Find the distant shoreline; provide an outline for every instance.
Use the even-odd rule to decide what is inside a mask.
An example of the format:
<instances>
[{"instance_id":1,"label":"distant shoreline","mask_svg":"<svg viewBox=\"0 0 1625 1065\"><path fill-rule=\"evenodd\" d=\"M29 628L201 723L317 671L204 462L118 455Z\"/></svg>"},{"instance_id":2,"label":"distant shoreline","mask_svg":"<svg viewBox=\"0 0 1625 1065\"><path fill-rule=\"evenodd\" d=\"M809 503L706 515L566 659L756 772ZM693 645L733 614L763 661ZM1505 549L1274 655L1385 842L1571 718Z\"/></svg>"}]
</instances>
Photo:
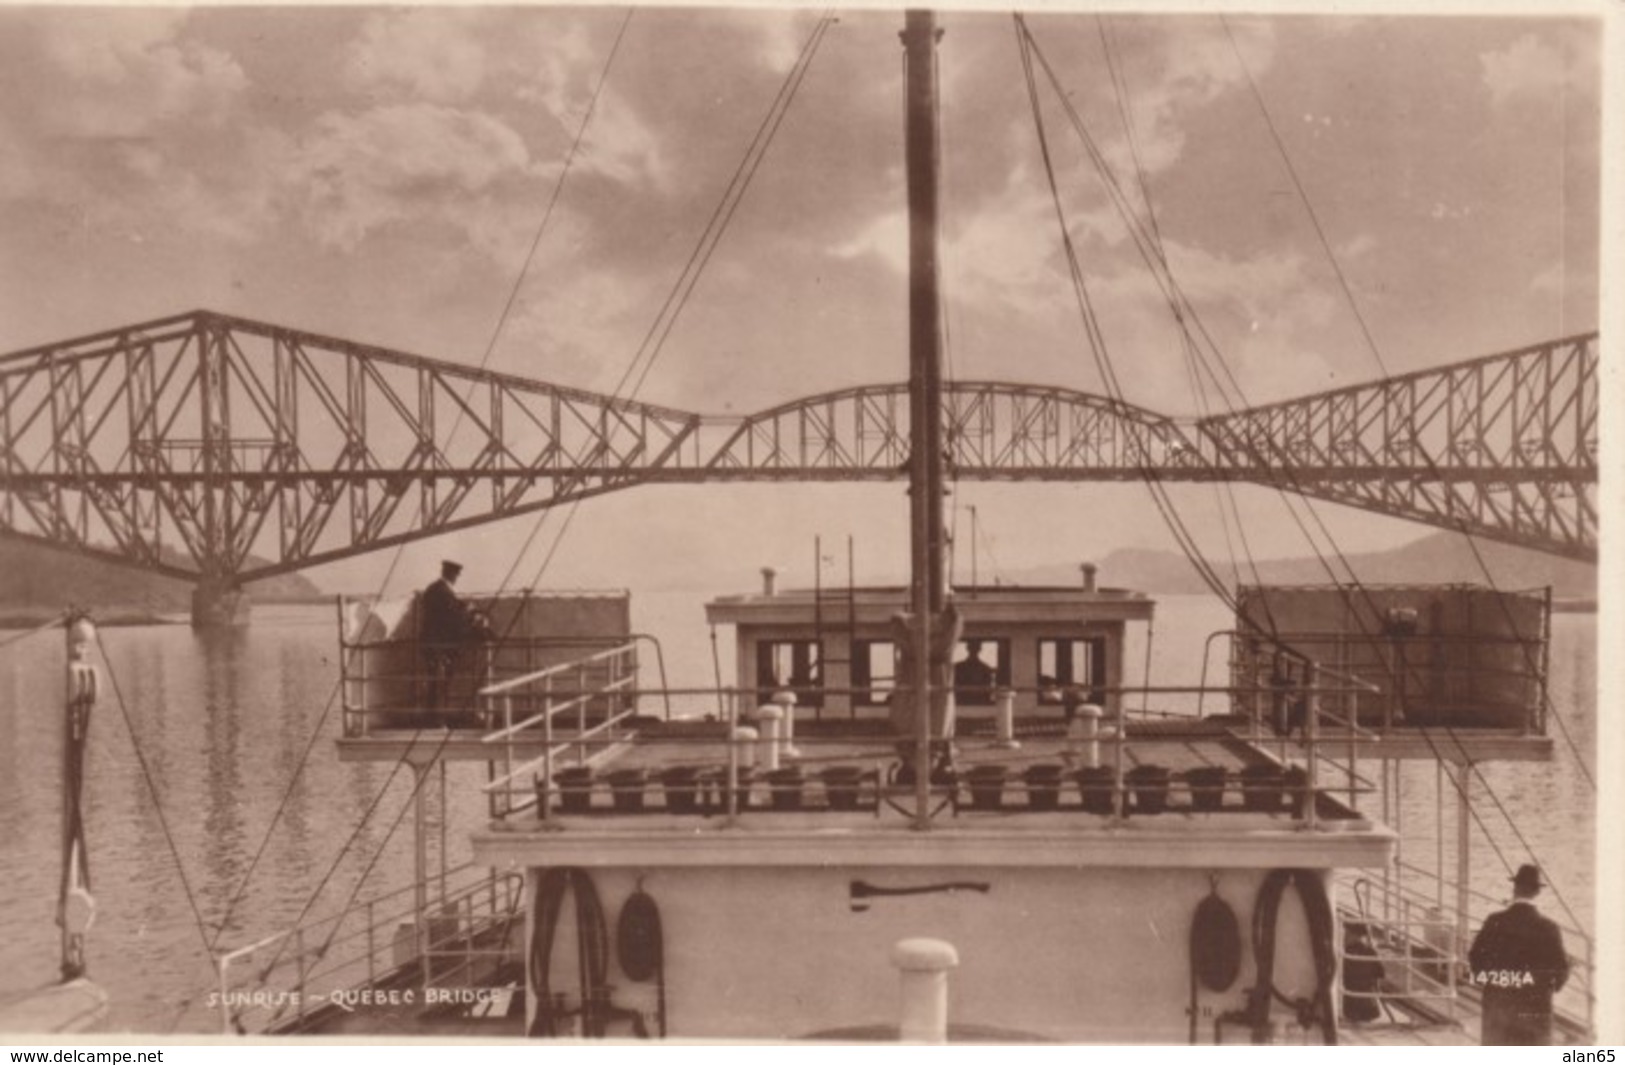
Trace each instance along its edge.
<instances>
[{"instance_id":1,"label":"distant shoreline","mask_svg":"<svg viewBox=\"0 0 1625 1065\"><path fill-rule=\"evenodd\" d=\"M1597 613L1599 605L1598 599L1594 597L1564 597L1552 599L1552 613Z\"/></svg>"},{"instance_id":2,"label":"distant shoreline","mask_svg":"<svg viewBox=\"0 0 1625 1065\"><path fill-rule=\"evenodd\" d=\"M104 627L128 627L162 625L190 625L190 614L184 610L177 611L155 610L139 607L92 607L85 608L97 625ZM43 627L61 620L64 612L29 606L0 607L0 631L24 630ZM330 606L335 598L334 594L254 599L250 601L250 610L261 607L294 606Z\"/></svg>"},{"instance_id":3,"label":"distant shoreline","mask_svg":"<svg viewBox=\"0 0 1625 1065\"><path fill-rule=\"evenodd\" d=\"M112 607L102 613L92 607L91 614L97 625L111 627L128 627L152 625L187 625L190 621L188 613ZM43 627L61 619L61 612L49 612L30 607L0 608L0 631L13 631ZM329 606L338 598L337 594L269 598L252 600L251 607L299 606ZM1599 611L1598 597L1569 596L1552 598L1553 614L1594 614ZM1182 594L1161 592L1156 594Z\"/></svg>"},{"instance_id":4,"label":"distant shoreline","mask_svg":"<svg viewBox=\"0 0 1625 1065\"><path fill-rule=\"evenodd\" d=\"M189 625L189 618L185 613L179 614L113 610L104 614L91 610L90 614L96 625L103 627L126 627L156 625ZM0 630L23 630L40 628L59 623L65 618L63 612L38 613L21 612L0 614Z\"/></svg>"}]
</instances>

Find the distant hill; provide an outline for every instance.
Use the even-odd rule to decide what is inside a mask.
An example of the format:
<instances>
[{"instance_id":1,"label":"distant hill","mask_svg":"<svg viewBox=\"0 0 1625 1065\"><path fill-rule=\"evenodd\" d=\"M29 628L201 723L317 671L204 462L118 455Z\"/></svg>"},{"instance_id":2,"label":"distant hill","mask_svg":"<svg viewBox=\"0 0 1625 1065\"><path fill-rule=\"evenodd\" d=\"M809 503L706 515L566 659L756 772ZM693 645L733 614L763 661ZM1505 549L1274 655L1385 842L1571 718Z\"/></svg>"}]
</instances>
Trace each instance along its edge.
<instances>
[{"instance_id":1,"label":"distant hill","mask_svg":"<svg viewBox=\"0 0 1625 1065\"><path fill-rule=\"evenodd\" d=\"M141 570L21 541L0 539L0 607L11 613L27 611L54 612L68 606L159 613L189 612L192 584ZM300 575L290 574L254 582L246 587L251 601L319 596L322 590ZM186 565L186 560L176 554L175 561Z\"/></svg>"},{"instance_id":2,"label":"distant hill","mask_svg":"<svg viewBox=\"0 0 1625 1065\"><path fill-rule=\"evenodd\" d=\"M1395 549L1343 556L1349 567L1363 583L1487 583L1473 550L1475 545L1498 588L1523 589L1551 586L1557 597L1595 597L1597 593L1597 567L1479 538L1471 543L1458 533L1439 532ZM1100 583L1165 594L1197 594L1208 590L1184 555L1168 551L1132 548L1113 551L1098 563ZM1315 557L1257 561L1258 579L1266 583L1295 584L1324 584L1332 581L1325 567ZM1003 574L1006 580L1021 584L1076 584L1080 578L1076 564L1035 567ZM1228 560L1210 558L1227 584L1235 581ZM1254 575L1244 560L1240 562L1242 583L1254 583ZM1348 574L1341 562L1331 561L1339 580Z\"/></svg>"}]
</instances>

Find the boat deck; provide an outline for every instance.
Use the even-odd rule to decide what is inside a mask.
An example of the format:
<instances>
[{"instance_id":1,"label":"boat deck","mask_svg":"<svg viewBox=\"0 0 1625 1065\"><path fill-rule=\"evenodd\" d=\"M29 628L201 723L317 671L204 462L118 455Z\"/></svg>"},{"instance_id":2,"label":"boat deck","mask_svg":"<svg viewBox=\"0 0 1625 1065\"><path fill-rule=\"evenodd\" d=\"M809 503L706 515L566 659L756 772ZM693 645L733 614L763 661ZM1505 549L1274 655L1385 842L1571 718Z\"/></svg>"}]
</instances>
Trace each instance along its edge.
<instances>
[{"instance_id":1,"label":"boat deck","mask_svg":"<svg viewBox=\"0 0 1625 1065\"><path fill-rule=\"evenodd\" d=\"M699 721L665 723L581 763L569 754L554 761L545 818L529 794L512 813L475 835L475 860L527 864L629 862L787 866L838 858L866 865L933 865L947 857L970 864L1038 865L1239 866L1247 863L1366 866L1382 863L1392 836L1325 790L1344 783L1341 778L1322 782L1312 820L1305 809L1303 784L1284 786L1278 762L1215 720L1132 721L1123 748L1123 790L1113 794L1115 740L1106 736L1098 741L1098 768L1089 769L1090 750L1044 722L1029 722L1012 747L978 734L957 736L952 777L934 772L928 798L934 832L917 831L918 795L892 737L876 726L867 737L831 727L803 729L795 738L796 753L775 770L736 768L739 785L729 800L726 725Z\"/></svg>"},{"instance_id":2,"label":"boat deck","mask_svg":"<svg viewBox=\"0 0 1625 1065\"><path fill-rule=\"evenodd\" d=\"M735 812L770 813L784 817L880 811L890 805L910 802L914 794L910 769L901 762L900 751L913 745L895 740L884 721L798 723L793 749L775 771L750 762L756 747L740 745L730 752L727 725L706 720L655 723L625 742L584 759L568 753L553 762L554 784L562 793L553 813L597 820L714 815L728 810L724 788L731 752L740 778L733 805ZM933 793L958 815L1014 817L1107 812L1096 789L1114 776L1115 739L1107 734L1093 742L1068 738L1058 720L1036 719L1018 724L1014 743L1000 743L990 730L961 731L954 741L952 777L933 771ZM1276 781L1273 799L1254 794L1243 777L1282 769L1272 756L1216 720L1170 719L1131 722L1121 751L1128 813L1146 816L1290 816L1290 798ZM1322 792L1315 814L1328 820L1356 820L1357 813ZM1142 775L1159 776L1155 766L1167 775L1160 800L1143 786ZM1202 783L1202 773L1219 779Z\"/></svg>"}]
</instances>

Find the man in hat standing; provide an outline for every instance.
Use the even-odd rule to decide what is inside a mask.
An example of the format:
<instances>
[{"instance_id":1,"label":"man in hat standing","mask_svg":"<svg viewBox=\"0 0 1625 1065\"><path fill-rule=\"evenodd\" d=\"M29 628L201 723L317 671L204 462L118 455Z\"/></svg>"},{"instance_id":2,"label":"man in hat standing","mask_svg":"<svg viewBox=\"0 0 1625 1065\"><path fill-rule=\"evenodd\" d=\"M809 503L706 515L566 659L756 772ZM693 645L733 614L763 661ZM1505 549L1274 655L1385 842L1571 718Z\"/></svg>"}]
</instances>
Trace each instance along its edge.
<instances>
[{"instance_id":1,"label":"man in hat standing","mask_svg":"<svg viewBox=\"0 0 1625 1065\"><path fill-rule=\"evenodd\" d=\"M1549 1045L1552 1039L1552 995L1566 983L1570 968L1560 931L1554 922L1538 913L1532 901L1542 887L1541 873L1536 865L1524 864L1513 877L1514 901L1509 907L1488 917L1470 948L1469 963L1472 979L1482 990L1481 1042L1485 1045Z\"/></svg>"},{"instance_id":2,"label":"man in hat standing","mask_svg":"<svg viewBox=\"0 0 1625 1065\"><path fill-rule=\"evenodd\" d=\"M451 678L461 649L472 639L473 625L466 606L455 593L454 586L463 568L458 562L442 561L441 577L427 587L421 597L421 636L429 678L425 703L430 709L439 708L449 694Z\"/></svg>"}]
</instances>

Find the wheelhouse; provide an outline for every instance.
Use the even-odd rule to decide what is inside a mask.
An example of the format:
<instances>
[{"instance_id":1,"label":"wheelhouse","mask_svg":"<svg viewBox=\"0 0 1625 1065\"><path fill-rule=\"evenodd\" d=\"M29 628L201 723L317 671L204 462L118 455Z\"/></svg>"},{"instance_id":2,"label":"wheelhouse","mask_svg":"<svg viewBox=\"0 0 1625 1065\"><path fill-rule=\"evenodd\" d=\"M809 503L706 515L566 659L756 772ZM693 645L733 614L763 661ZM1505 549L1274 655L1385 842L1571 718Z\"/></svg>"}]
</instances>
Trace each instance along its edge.
<instances>
[{"instance_id":1,"label":"wheelhouse","mask_svg":"<svg viewBox=\"0 0 1625 1065\"><path fill-rule=\"evenodd\" d=\"M1018 718L1059 721L1079 705L1094 704L1114 718L1121 712L1122 689L1130 685L1126 651L1130 623L1151 624L1156 604L1142 593L1124 589L1096 587L1091 579L1079 587L961 586L953 594L963 627L953 652L954 697L961 723L991 717L1000 698L1012 700ZM898 619L908 603L905 587L859 587L837 590L779 590L769 578L759 593L718 597L706 605L707 621L736 630L737 688L760 704L788 691L800 715L821 721L884 719L898 683L897 663L904 630Z\"/></svg>"}]
</instances>

